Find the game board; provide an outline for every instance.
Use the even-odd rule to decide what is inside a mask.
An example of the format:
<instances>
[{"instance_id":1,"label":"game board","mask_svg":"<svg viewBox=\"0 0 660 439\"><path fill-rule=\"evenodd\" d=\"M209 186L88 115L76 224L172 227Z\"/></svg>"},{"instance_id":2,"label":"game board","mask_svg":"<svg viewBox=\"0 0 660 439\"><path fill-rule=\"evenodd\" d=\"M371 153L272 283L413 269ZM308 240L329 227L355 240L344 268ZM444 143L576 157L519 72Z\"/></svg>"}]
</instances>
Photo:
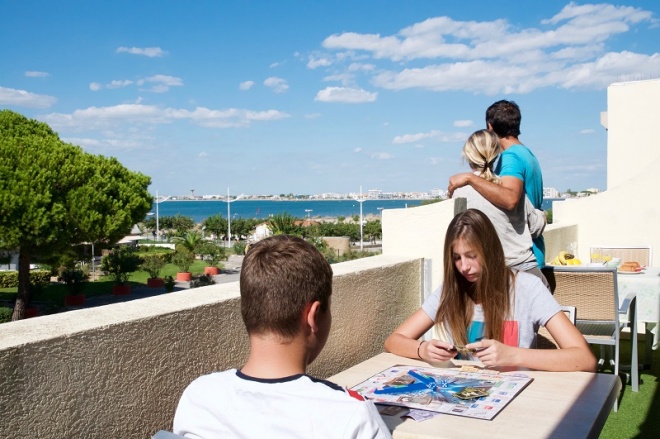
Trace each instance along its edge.
<instances>
[{"instance_id":1,"label":"game board","mask_svg":"<svg viewBox=\"0 0 660 439\"><path fill-rule=\"evenodd\" d=\"M455 369L397 365L383 371L351 388L377 404L386 404L474 418L491 420L534 379L521 374L502 374L492 371L485 370L467 372Z\"/></svg>"}]
</instances>

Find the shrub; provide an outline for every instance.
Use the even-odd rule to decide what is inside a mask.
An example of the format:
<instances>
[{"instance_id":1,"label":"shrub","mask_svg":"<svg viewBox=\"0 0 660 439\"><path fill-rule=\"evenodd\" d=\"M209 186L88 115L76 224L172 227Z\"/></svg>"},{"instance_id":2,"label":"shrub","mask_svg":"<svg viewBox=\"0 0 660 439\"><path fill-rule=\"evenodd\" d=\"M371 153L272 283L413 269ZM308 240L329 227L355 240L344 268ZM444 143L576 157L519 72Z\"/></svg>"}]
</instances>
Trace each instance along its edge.
<instances>
[{"instance_id":1,"label":"shrub","mask_svg":"<svg viewBox=\"0 0 660 439\"><path fill-rule=\"evenodd\" d=\"M236 242L233 246L233 248L234 254L238 255L242 255L245 254L247 244L243 242Z\"/></svg>"},{"instance_id":2,"label":"shrub","mask_svg":"<svg viewBox=\"0 0 660 439\"><path fill-rule=\"evenodd\" d=\"M13 312L12 308L2 306L1 308L0 306L0 323L3 323L10 322L12 317Z\"/></svg>"},{"instance_id":3,"label":"shrub","mask_svg":"<svg viewBox=\"0 0 660 439\"><path fill-rule=\"evenodd\" d=\"M174 289L175 285L175 281L173 277L174 276L169 275L164 277L164 286L167 292L172 292Z\"/></svg>"},{"instance_id":4,"label":"shrub","mask_svg":"<svg viewBox=\"0 0 660 439\"><path fill-rule=\"evenodd\" d=\"M219 261L226 258L226 248L219 246L212 242L204 242L200 247L200 252L202 255L204 260L208 262L210 266L218 266Z\"/></svg>"},{"instance_id":5,"label":"shrub","mask_svg":"<svg viewBox=\"0 0 660 439\"><path fill-rule=\"evenodd\" d=\"M157 254L152 255L144 256L143 261L141 265L142 270L146 271L149 274L150 278L159 278L161 270L165 264L165 262L163 258Z\"/></svg>"},{"instance_id":6,"label":"shrub","mask_svg":"<svg viewBox=\"0 0 660 439\"><path fill-rule=\"evenodd\" d=\"M81 269L75 268L66 268L61 271L59 278L58 276L58 281L63 282L66 286L66 288L70 295L80 295L84 293L84 290L88 281L88 276Z\"/></svg>"},{"instance_id":7,"label":"shrub","mask_svg":"<svg viewBox=\"0 0 660 439\"><path fill-rule=\"evenodd\" d=\"M172 257L171 262L179 268L180 272L189 272L191 266L194 261L194 254L182 249L176 251Z\"/></svg>"},{"instance_id":8,"label":"shrub","mask_svg":"<svg viewBox=\"0 0 660 439\"><path fill-rule=\"evenodd\" d=\"M197 278L191 281L190 284L190 288L194 288L206 286L215 284L215 282L210 275L202 275Z\"/></svg>"},{"instance_id":9,"label":"shrub","mask_svg":"<svg viewBox=\"0 0 660 439\"><path fill-rule=\"evenodd\" d=\"M18 271L0 271L0 288L14 288L18 287ZM47 285L50 281L50 277L51 273L46 270L30 270L30 285Z\"/></svg>"},{"instance_id":10,"label":"shrub","mask_svg":"<svg viewBox=\"0 0 660 439\"><path fill-rule=\"evenodd\" d=\"M121 246L114 249L102 258L101 263L101 270L111 277L117 284L123 284L127 282L130 274L138 269L142 260L133 250L126 246Z\"/></svg>"}]
</instances>

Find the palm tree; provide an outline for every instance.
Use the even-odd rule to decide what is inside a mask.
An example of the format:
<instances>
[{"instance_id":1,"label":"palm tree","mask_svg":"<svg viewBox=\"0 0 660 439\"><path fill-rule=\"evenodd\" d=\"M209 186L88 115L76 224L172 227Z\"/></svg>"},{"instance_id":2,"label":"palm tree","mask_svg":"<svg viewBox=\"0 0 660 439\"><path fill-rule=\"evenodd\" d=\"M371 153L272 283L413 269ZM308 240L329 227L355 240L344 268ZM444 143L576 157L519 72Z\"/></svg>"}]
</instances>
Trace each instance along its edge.
<instances>
[{"instance_id":1,"label":"palm tree","mask_svg":"<svg viewBox=\"0 0 660 439\"><path fill-rule=\"evenodd\" d=\"M273 234L277 235L284 234L300 236L301 234L300 226L296 224L297 219L288 213L284 212L273 216L268 220L268 224Z\"/></svg>"},{"instance_id":2,"label":"palm tree","mask_svg":"<svg viewBox=\"0 0 660 439\"><path fill-rule=\"evenodd\" d=\"M202 242L202 236L200 232L196 231L190 231L181 236L176 236L171 239L175 244L175 248L177 251L184 250L191 254L196 254L199 247Z\"/></svg>"}]
</instances>

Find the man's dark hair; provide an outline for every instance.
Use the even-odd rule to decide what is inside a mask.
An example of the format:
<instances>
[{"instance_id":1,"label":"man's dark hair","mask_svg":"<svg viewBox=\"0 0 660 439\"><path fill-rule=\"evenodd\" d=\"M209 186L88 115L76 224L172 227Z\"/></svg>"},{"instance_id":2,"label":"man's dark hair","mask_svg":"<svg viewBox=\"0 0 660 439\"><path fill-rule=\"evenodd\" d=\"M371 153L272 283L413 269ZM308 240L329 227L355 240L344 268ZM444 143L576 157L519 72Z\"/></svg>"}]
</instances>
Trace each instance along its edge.
<instances>
[{"instance_id":1,"label":"man's dark hair","mask_svg":"<svg viewBox=\"0 0 660 439\"><path fill-rule=\"evenodd\" d=\"M244 323L249 334L262 334L273 333L288 339L292 337L299 331L301 314L307 304L318 300L321 304L321 311L327 311L332 290L332 269L320 252L311 244L300 238L286 235L277 235L258 242L250 247L243 261L240 277L241 311Z\"/></svg>"},{"instance_id":2,"label":"man's dark hair","mask_svg":"<svg viewBox=\"0 0 660 439\"><path fill-rule=\"evenodd\" d=\"M501 138L512 136L517 138L520 134L521 114L520 109L517 104L513 101L500 100L492 104L486 111L486 123L491 125L494 132Z\"/></svg>"}]
</instances>

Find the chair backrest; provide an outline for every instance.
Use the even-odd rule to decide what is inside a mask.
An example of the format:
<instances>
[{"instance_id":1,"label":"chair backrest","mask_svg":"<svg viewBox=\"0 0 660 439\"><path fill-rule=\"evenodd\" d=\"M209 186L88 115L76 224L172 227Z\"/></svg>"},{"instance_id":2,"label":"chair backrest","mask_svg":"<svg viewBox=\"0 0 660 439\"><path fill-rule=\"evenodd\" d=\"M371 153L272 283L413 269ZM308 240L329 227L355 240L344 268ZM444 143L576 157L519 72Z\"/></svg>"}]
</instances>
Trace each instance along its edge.
<instances>
[{"instance_id":1,"label":"chair backrest","mask_svg":"<svg viewBox=\"0 0 660 439\"><path fill-rule=\"evenodd\" d=\"M617 272L615 267L604 267L558 266L553 268L556 284L554 296L560 305L576 306L578 320L607 321L618 321L618 299Z\"/></svg>"},{"instance_id":2,"label":"chair backrest","mask_svg":"<svg viewBox=\"0 0 660 439\"><path fill-rule=\"evenodd\" d=\"M635 261L644 266L651 266L652 260L652 251L650 246L633 246L627 247L605 246L594 246L590 248L590 254L594 254L594 249L600 249L601 253L605 253L606 252L613 257L617 257L621 258L622 262L629 261Z\"/></svg>"}]
</instances>

